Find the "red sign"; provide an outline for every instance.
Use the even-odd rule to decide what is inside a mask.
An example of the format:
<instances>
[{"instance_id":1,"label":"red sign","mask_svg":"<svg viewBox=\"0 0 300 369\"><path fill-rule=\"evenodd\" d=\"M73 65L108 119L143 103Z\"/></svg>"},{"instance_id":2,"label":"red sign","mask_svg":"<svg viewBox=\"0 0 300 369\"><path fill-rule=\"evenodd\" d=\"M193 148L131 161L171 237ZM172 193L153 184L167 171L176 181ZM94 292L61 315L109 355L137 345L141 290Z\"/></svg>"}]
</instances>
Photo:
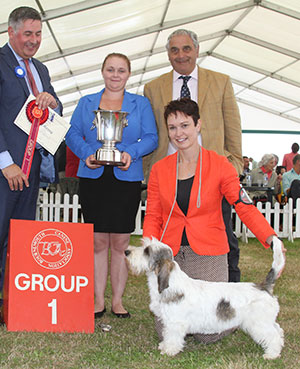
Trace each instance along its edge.
<instances>
[{"instance_id":1,"label":"red sign","mask_svg":"<svg viewBox=\"0 0 300 369\"><path fill-rule=\"evenodd\" d=\"M68 223L19 220L11 220L5 278L4 293L4 320L9 331L20 331L81 332L92 333L94 329L94 287L93 224Z\"/></svg>"}]
</instances>

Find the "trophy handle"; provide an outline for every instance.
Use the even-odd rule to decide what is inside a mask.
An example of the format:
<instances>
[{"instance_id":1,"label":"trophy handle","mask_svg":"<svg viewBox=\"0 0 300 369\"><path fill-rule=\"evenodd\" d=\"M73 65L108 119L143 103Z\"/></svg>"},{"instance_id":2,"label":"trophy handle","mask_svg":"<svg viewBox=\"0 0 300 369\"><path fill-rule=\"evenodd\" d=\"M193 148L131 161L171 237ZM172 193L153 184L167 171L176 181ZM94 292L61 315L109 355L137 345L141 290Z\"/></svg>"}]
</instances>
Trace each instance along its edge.
<instances>
[{"instance_id":1,"label":"trophy handle","mask_svg":"<svg viewBox=\"0 0 300 369\"><path fill-rule=\"evenodd\" d=\"M92 127L91 125L90 130L92 130L96 128L97 126L97 118L95 117L92 123Z\"/></svg>"},{"instance_id":2,"label":"trophy handle","mask_svg":"<svg viewBox=\"0 0 300 369\"><path fill-rule=\"evenodd\" d=\"M91 130L95 129L97 126L98 122L97 115L96 115L98 111L99 110L95 110L93 111L95 115L94 119L92 123L92 125L90 129Z\"/></svg>"}]
</instances>

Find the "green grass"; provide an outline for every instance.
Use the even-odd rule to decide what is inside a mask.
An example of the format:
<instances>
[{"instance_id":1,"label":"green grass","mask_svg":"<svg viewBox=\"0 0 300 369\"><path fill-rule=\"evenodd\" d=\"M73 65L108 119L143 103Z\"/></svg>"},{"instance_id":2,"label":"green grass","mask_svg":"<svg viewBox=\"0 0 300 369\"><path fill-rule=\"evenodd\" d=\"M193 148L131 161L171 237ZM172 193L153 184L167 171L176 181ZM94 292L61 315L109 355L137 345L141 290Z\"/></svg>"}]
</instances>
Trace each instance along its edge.
<instances>
[{"instance_id":1,"label":"green grass","mask_svg":"<svg viewBox=\"0 0 300 369\"><path fill-rule=\"evenodd\" d=\"M271 361L265 361L262 357L263 351L251 338L242 332L238 331L215 344L205 346L194 341L192 337L188 338L184 351L173 358L162 356L157 349L158 343L154 326L153 316L148 310L149 298L145 276L130 276L128 282L124 298L124 305L132 313L132 318L122 320L112 316L110 312L110 286L108 286L106 296L108 313L97 323L94 334L87 334L7 332L5 326L0 327L0 368L19 369L25 368L32 369L38 368L73 369L85 368L134 369L142 369L161 368L165 369L186 368L192 369L221 368L231 369L290 368L300 368L300 295L299 287L300 240L293 243L285 242L287 253L287 264L284 272L275 287L275 293L279 298L281 309L278 320L285 333L285 344L281 358ZM272 260L272 255L270 251L265 249L255 240L250 240L248 245L240 242L241 254L240 263L243 281L261 282L270 268ZM105 333L101 331L100 323L110 324L112 328L110 332ZM138 237L132 237L132 244L140 242Z\"/></svg>"}]
</instances>

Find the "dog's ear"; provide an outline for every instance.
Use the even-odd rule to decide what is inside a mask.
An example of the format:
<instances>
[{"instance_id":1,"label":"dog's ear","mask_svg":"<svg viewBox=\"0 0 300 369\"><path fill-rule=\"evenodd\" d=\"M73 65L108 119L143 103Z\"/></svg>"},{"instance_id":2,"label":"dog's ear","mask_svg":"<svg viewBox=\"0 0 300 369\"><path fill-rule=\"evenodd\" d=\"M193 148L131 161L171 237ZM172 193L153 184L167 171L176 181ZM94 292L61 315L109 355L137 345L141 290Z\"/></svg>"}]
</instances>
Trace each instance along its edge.
<instances>
[{"instance_id":1,"label":"dog's ear","mask_svg":"<svg viewBox=\"0 0 300 369\"><path fill-rule=\"evenodd\" d=\"M151 246L148 246L144 248L144 254L149 257L151 257L149 256L153 253L152 252Z\"/></svg>"},{"instance_id":2,"label":"dog's ear","mask_svg":"<svg viewBox=\"0 0 300 369\"><path fill-rule=\"evenodd\" d=\"M168 288L169 286L169 280L170 274L173 268L174 268L174 264L171 260L165 259L158 263L156 269L158 284L158 289L159 293L162 293L164 289Z\"/></svg>"}]
</instances>

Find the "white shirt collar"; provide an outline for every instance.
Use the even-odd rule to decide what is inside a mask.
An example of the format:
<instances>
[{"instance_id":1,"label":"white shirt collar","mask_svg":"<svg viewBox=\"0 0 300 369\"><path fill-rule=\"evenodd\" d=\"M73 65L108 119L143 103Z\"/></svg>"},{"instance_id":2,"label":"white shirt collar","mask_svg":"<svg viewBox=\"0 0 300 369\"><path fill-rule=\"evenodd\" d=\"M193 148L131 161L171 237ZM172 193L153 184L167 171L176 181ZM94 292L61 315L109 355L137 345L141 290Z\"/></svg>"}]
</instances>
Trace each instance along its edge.
<instances>
[{"instance_id":1,"label":"white shirt collar","mask_svg":"<svg viewBox=\"0 0 300 369\"><path fill-rule=\"evenodd\" d=\"M191 78L197 81L198 77L198 72L197 65L196 65L193 71L189 75L189 76L193 77ZM180 74L176 71L173 68L173 82L178 80L182 75L183 74Z\"/></svg>"},{"instance_id":2,"label":"white shirt collar","mask_svg":"<svg viewBox=\"0 0 300 369\"><path fill-rule=\"evenodd\" d=\"M16 53L10 43L8 41L8 45L11 50L19 63L20 63L20 60L23 64L23 58ZM31 58L28 59L30 63L31 59Z\"/></svg>"}]
</instances>

